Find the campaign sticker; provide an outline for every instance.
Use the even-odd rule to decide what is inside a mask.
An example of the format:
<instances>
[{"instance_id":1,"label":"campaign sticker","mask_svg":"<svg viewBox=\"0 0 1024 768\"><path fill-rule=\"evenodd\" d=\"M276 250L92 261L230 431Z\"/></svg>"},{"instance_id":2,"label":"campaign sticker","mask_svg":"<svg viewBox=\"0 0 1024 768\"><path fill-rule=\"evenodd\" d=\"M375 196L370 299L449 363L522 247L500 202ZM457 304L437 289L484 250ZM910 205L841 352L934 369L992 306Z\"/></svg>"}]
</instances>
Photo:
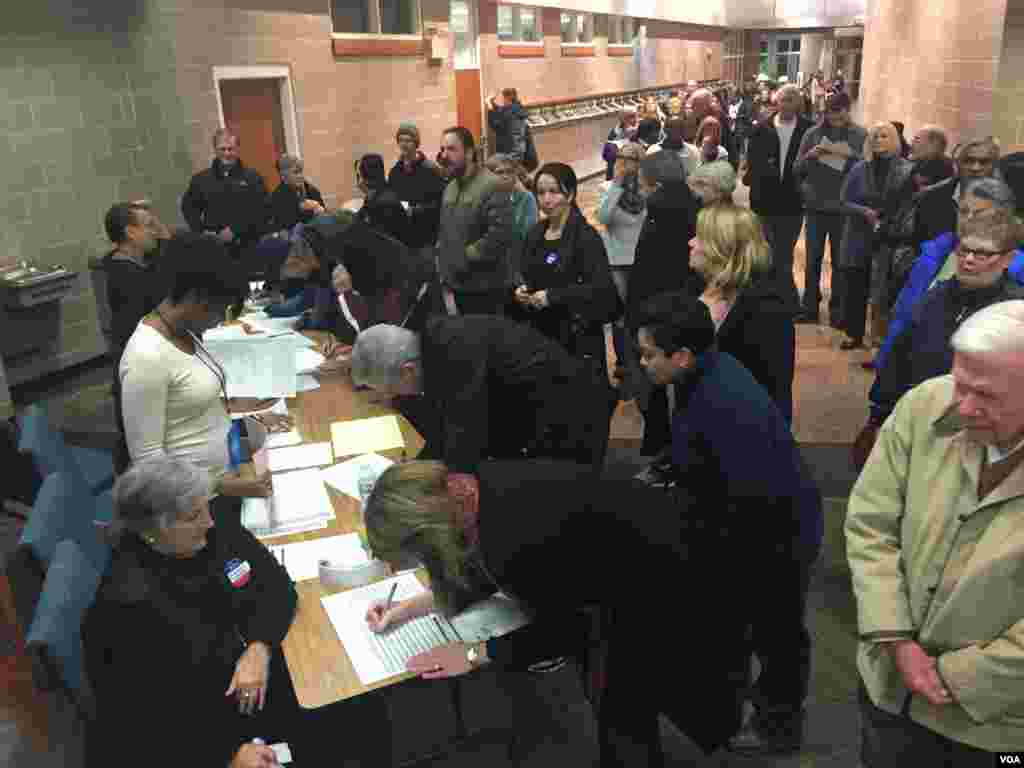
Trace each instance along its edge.
<instances>
[{"instance_id":1,"label":"campaign sticker","mask_svg":"<svg viewBox=\"0 0 1024 768\"><path fill-rule=\"evenodd\" d=\"M226 563L224 568L226 576L233 587L238 588L244 587L249 582L251 575L251 568L248 562L236 559L232 559Z\"/></svg>"}]
</instances>

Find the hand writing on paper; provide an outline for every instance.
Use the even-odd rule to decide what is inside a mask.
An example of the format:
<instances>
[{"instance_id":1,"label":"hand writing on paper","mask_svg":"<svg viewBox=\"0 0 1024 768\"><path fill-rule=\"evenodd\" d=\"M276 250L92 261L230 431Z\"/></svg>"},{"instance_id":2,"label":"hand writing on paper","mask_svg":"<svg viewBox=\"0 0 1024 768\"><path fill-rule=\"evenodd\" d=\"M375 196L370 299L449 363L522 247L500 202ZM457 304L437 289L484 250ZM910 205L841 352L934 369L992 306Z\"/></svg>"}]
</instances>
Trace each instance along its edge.
<instances>
[{"instance_id":1,"label":"hand writing on paper","mask_svg":"<svg viewBox=\"0 0 1024 768\"><path fill-rule=\"evenodd\" d=\"M425 679L437 679L458 676L471 672L472 668L467 658L467 645L463 643L450 643L419 654L408 660L407 667L408 671L421 675Z\"/></svg>"},{"instance_id":2,"label":"hand writing on paper","mask_svg":"<svg viewBox=\"0 0 1024 768\"><path fill-rule=\"evenodd\" d=\"M906 640L887 643L887 649L894 660L906 687L912 692L924 696L932 705L941 706L952 703L952 696L937 673L937 659L928 655L917 642Z\"/></svg>"},{"instance_id":3,"label":"hand writing on paper","mask_svg":"<svg viewBox=\"0 0 1024 768\"><path fill-rule=\"evenodd\" d=\"M368 608L365 618L370 629L375 633L384 633L387 629L404 622L410 618L406 614L404 603L394 603L390 609L385 611L385 601L376 601Z\"/></svg>"},{"instance_id":4,"label":"hand writing on paper","mask_svg":"<svg viewBox=\"0 0 1024 768\"><path fill-rule=\"evenodd\" d=\"M273 433L286 432L292 429L294 425L294 421L292 416L272 413L258 415L253 417L258 422L266 428L268 432Z\"/></svg>"},{"instance_id":5,"label":"hand writing on paper","mask_svg":"<svg viewBox=\"0 0 1024 768\"><path fill-rule=\"evenodd\" d=\"M225 695L227 697L236 694L238 701L240 714L248 715L263 709L266 700L271 652L268 646L261 642L251 642L236 664L235 671Z\"/></svg>"},{"instance_id":6,"label":"hand writing on paper","mask_svg":"<svg viewBox=\"0 0 1024 768\"><path fill-rule=\"evenodd\" d=\"M273 495L273 485L271 473L267 472L260 476L254 477L244 477L237 475L226 475L221 478L218 489L221 494L232 497L267 498Z\"/></svg>"}]
</instances>

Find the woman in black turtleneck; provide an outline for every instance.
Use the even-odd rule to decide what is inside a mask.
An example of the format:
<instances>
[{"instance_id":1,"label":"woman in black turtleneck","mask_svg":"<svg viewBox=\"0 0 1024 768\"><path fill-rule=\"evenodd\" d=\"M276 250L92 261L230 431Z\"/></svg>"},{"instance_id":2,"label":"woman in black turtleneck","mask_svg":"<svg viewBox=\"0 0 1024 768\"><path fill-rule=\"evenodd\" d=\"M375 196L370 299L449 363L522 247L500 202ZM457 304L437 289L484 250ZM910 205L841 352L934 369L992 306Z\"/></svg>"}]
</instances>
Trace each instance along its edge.
<instances>
[{"instance_id":1,"label":"woman in black turtleneck","mask_svg":"<svg viewBox=\"0 0 1024 768\"><path fill-rule=\"evenodd\" d=\"M866 313L874 254L885 220L897 210L904 198L912 192L909 185L911 164L900 156L900 145L897 129L890 123L878 123L869 130L868 141L870 158L854 166L844 183L841 194L841 208L847 214L838 266L844 271L842 311L843 329L849 338L840 345L844 351L863 347L866 328Z\"/></svg>"}]
</instances>

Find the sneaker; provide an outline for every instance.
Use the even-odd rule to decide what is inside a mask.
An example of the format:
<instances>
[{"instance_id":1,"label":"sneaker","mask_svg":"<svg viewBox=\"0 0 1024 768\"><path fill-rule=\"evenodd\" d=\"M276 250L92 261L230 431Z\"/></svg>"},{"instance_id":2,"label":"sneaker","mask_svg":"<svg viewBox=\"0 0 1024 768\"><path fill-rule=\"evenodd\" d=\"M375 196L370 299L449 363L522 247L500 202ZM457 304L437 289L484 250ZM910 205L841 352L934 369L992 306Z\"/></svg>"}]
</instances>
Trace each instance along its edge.
<instances>
[{"instance_id":1,"label":"sneaker","mask_svg":"<svg viewBox=\"0 0 1024 768\"><path fill-rule=\"evenodd\" d=\"M528 666L528 671L537 674L544 674L554 672L564 667L567 663L567 657L560 657L542 661Z\"/></svg>"},{"instance_id":2,"label":"sneaker","mask_svg":"<svg viewBox=\"0 0 1024 768\"><path fill-rule=\"evenodd\" d=\"M799 752L802 745L803 728L806 710L776 712L756 710L737 734L730 739L728 749L733 752L751 755L778 755Z\"/></svg>"}]
</instances>

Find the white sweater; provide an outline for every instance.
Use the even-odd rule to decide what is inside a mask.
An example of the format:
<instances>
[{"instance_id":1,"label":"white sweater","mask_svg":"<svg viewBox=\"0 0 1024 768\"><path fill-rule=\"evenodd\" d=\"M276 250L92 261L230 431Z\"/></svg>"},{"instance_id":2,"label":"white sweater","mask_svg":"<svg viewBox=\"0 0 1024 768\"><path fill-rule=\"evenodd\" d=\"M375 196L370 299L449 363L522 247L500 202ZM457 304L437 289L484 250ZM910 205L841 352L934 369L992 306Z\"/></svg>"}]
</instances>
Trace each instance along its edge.
<instances>
[{"instance_id":1,"label":"white sweater","mask_svg":"<svg viewBox=\"0 0 1024 768\"><path fill-rule=\"evenodd\" d=\"M133 462L159 455L165 455L186 460L209 472L213 481L225 474L229 459L227 440L231 422L222 399L221 383L213 371L198 356L185 353L150 326L140 323L128 341L121 359L119 370L122 387L122 407L127 446Z\"/></svg>"}]
</instances>

